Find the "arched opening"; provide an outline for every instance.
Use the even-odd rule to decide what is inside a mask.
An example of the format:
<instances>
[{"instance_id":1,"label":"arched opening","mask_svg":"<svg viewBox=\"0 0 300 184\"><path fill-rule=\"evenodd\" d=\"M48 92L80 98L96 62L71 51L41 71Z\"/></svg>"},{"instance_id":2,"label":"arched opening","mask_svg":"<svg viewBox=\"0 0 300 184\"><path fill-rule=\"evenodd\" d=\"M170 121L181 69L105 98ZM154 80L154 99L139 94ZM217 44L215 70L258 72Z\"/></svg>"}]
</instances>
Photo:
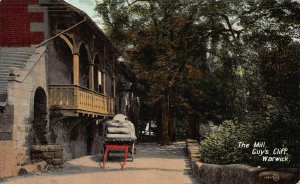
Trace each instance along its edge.
<instances>
[{"instance_id":1,"label":"arched opening","mask_svg":"<svg viewBox=\"0 0 300 184\"><path fill-rule=\"evenodd\" d=\"M82 44L79 51L80 55L79 60L79 85L86 88L89 88L89 59L88 52L84 44Z\"/></svg>"},{"instance_id":2,"label":"arched opening","mask_svg":"<svg viewBox=\"0 0 300 184\"><path fill-rule=\"evenodd\" d=\"M94 60L94 89L95 91L100 93L104 93L104 76L103 67L104 65L102 61L97 55Z\"/></svg>"},{"instance_id":3,"label":"arched opening","mask_svg":"<svg viewBox=\"0 0 300 184\"><path fill-rule=\"evenodd\" d=\"M40 87L35 91L34 100L34 113L33 130L34 134L33 139L33 145L42 145L47 144L47 129L48 121L47 104L47 100L45 91Z\"/></svg>"},{"instance_id":4,"label":"arched opening","mask_svg":"<svg viewBox=\"0 0 300 184\"><path fill-rule=\"evenodd\" d=\"M97 55L94 60L94 91L99 92L101 93L102 91L102 76L101 71L100 60L98 56L99 55Z\"/></svg>"},{"instance_id":5,"label":"arched opening","mask_svg":"<svg viewBox=\"0 0 300 184\"><path fill-rule=\"evenodd\" d=\"M113 97L113 80L111 72L106 67L105 72L105 88L106 92L105 94L109 97Z\"/></svg>"},{"instance_id":6,"label":"arched opening","mask_svg":"<svg viewBox=\"0 0 300 184\"><path fill-rule=\"evenodd\" d=\"M59 38L54 40L54 49L53 51L51 47L49 50L50 61L52 63L48 65L49 69L50 83L50 85L61 84L68 85L73 84L73 55L71 50L69 46L62 38Z\"/></svg>"}]
</instances>

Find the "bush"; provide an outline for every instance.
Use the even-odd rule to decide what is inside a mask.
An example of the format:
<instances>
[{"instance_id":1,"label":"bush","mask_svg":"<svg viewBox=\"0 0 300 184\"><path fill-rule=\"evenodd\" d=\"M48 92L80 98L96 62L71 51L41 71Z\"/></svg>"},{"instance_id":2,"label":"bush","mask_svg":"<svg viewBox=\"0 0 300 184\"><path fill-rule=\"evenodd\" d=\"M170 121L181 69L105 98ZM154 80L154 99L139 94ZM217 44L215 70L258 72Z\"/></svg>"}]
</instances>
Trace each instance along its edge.
<instances>
[{"instance_id":1,"label":"bush","mask_svg":"<svg viewBox=\"0 0 300 184\"><path fill-rule=\"evenodd\" d=\"M202 161L209 163L225 164L238 163L242 163L257 162L251 154L252 150L252 146L255 141L265 141L260 134L269 126L268 123L256 123L259 121L254 119L252 124L243 123L239 123L232 121L225 121L220 127L218 131L214 133L206 139L200 143L200 149ZM250 144L249 148L239 148L238 146L239 142L243 142L246 144Z\"/></svg>"},{"instance_id":2,"label":"bush","mask_svg":"<svg viewBox=\"0 0 300 184\"><path fill-rule=\"evenodd\" d=\"M234 150L235 146L230 146L230 144L235 144L237 139L233 139L233 136L236 136L235 130L236 132L238 125L232 121L225 121L219 128L216 132L210 135L207 139L203 140L200 144L200 150L202 161L208 163L212 163L223 164L239 162L239 159L232 155L233 152L236 156L236 154Z\"/></svg>"},{"instance_id":3,"label":"bush","mask_svg":"<svg viewBox=\"0 0 300 184\"><path fill-rule=\"evenodd\" d=\"M225 164L234 164L232 163L246 164L254 166L262 166L272 168L291 166L296 166L297 162L299 162L298 158L299 150L299 142L294 141L298 139L296 136L299 131L299 123L294 123L296 122L287 116L289 114L285 108L279 108L275 106L269 105L266 113L256 112L248 113L242 120L238 121L228 120L223 122L219 129L201 142L200 145L201 160L206 163ZM255 155L252 154L253 146L254 142L266 142L266 146L260 150L269 149L269 156L272 156L272 152L274 148L280 148L287 147L289 155L288 155L290 162L264 162L261 156ZM248 148L239 148L238 146L239 142L245 142L245 144L250 144Z\"/></svg>"}]
</instances>

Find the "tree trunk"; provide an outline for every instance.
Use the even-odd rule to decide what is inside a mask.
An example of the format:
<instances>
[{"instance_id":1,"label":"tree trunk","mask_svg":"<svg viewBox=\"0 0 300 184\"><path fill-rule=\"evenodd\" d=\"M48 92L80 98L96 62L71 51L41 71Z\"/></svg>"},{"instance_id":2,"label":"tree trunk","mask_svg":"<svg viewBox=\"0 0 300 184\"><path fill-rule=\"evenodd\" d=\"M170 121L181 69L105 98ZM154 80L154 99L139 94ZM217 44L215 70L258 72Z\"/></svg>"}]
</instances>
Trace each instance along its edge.
<instances>
[{"instance_id":1,"label":"tree trunk","mask_svg":"<svg viewBox=\"0 0 300 184\"><path fill-rule=\"evenodd\" d=\"M157 129L155 130L157 130L156 135L157 141L161 141L162 139L161 135L162 137L162 111L161 107L162 107L161 103L158 103L156 107L157 107L155 113L155 120L157 125Z\"/></svg>"},{"instance_id":2,"label":"tree trunk","mask_svg":"<svg viewBox=\"0 0 300 184\"><path fill-rule=\"evenodd\" d=\"M167 101L163 98L161 101L161 105L162 121L162 125L161 130L162 128L161 135L161 139L162 139L161 141L162 145L169 144L169 134L168 136L169 128L169 107Z\"/></svg>"},{"instance_id":3,"label":"tree trunk","mask_svg":"<svg viewBox=\"0 0 300 184\"><path fill-rule=\"evenodd\" d=\"M176 133L176 126L175 117L173 113L174 112L169 112L169 137L170 141L174 142L175 141Z\"/></svg>"}]
</instances>

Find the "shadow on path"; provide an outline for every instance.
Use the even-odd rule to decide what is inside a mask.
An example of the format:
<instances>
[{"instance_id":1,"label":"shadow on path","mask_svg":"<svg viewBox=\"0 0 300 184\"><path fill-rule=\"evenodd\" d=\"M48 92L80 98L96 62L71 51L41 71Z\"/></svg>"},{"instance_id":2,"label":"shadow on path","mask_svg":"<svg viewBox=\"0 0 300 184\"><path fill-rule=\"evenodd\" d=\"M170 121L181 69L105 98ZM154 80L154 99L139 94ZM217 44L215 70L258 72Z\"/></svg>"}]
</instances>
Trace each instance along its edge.
<instances>
[{"instance_id":1,"label":"shadow on path","mask_svg":"<svg viewBox=\"0 0 300 184\"><path fill-rule=\"evenodd\" d=\"M66 181L71 182L90 181L92 177L94 182L96 178L101 178L102 183L113 184L122 179L127 182L126 178L131 181L131 184L140 183L156 183L163 182L162 184L170 183L175 184L198 184L197 180L193 178L188 159L186 159L184 152L185 142L180 143L175 143L171 145L161 146L155 143L137 144L137 153L133 162L127 161L125 168L121 171L122 158L120 157L123 153L118 153L120 156L111 157L108 161L105 169L100 168L99 155L82 157L66 162L63 169L54 170L47 173L39 173L39 177L31 176L32 175L13 178L10 183L17 184L19 182L23 184L26 176L26 183L34 183L43 179L43 184L58 183L66 183Z\"/></svg>"},{"instance_id":2,"label":"shadow on path","mask_svg":"<svg viewBox=\"0 0 300 184\"><path fill-rule=\"evenodd\" d=\"M93 162L95 166L87 166L83 165L73 164L72 161L65 163L65 168L59 171L62 172L53 172L50 174L61 175L69 174L90 173L97 173L101 172L103 173L112 172L112 171L116 173L116 175L121 172L148 171L170 172L174 172L174 174L182 173L190 178L192 184L198 184L197 180L192 176L192 172L189 161L185 156L184 150L185 144L183 143L174 143L176 144L162 146L158 144L154 143L146 143L142 144L136 144L137 152L135 158L134 163L130 162L130 159L128 159L124 170L120 170L123 159L121 153L112 153L106 165L108 166L113 163L113 164L117 163L121 166L119 168L111 167L107 167L103 170L99 165L103 163L98 161L101 159L100 155L89 156L89 160ZM163 168L158 165L154 167L153 166L149 167L141 165L137 162L147 159L145 160L154 159L154 160L161 159L176 159L180 160L184 159L184 164L185 162L184 168Z\"/></svg>"}]
</instances>

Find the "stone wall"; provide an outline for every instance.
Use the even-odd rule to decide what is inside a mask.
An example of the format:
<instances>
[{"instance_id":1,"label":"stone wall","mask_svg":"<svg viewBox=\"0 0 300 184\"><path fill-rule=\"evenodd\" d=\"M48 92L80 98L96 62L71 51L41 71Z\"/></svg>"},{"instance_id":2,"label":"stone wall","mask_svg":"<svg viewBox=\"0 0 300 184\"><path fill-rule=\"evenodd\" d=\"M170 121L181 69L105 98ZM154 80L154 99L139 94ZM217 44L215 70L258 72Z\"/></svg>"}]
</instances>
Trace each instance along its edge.
<instances>
[{"instance_id":1,"label":"stone wall","mask_svg":"<svg viewBox=\"0 0 300 184\"><path fill-rule=\"evenodd\" d=\"M0 109L0 141L8 140L12 140L13 124L13 120L14 110L12 105L6 105L4 109Z\"/></svg>"},{"instance_id":2,"label":"stone wall","mask_svg":"<svg viewBox=\"0 0 300 184\"><path fill-rule=\"evenodd\" d=\"M200 184L253 184L295 184L299 178L299 171L296 169L282 169L279 171L269 171L265 168L252 167L250 166L235 164L227 165L223 165L209 164L200 162L199 157L200 159L199 146L197 141L188 139L186 143L187 146L186 149L187 156L189 157L193 173L193 174L198 180Z\"/></svg>"},{"instance_id":3,"label":"stone wall","mask_svg":"<svg viewBox=\"0 0 300 184\"><path fill-rule=\"evenodd\" d=\"M37 146L32 146L30 150L31 160L36 161L45 161L47 164L47 169L51 170L51 169L55 168L53 169L63 168L63 147L60 145L35 145Z\"/></svg>"},{"instance_id":4,"label":"stone wall","mask_svg":"<svg viewBox=\"0 0 300 184\"><path fill-rule=\"evenodd\" d=\"M8 94L7 103L6 107L13 107L13 110L9 110L14 114L9 115L13 117L12 124L12 135L11 139L16 147L17 165L26 165L30 160L30 153L29 149L33 142L34 136L33 128L34 112L34 98L36 90L40 88L44 90L46 95L48 93L47 88L46 65L46 54L45 56L46 47L39 47L35 52L29 59L24 68L9 78L8 87Z\"/></svg>"},{"instance_id":5,"label":"stone wall","mask_svg":"<svg viewBox=\"0 0 300 184\"><path fill-rule=\"evenodd\" d=\"M100 136L101 129L100 131L98 125L94 132L94 135L93 140L91 153L92 155L96 155L100 153L101 149L101 146L103 143L101 139L101 134Z\"/></svg>"},{"instance_id":6,"label":"stone wall","mask_svg":"<svg viewBox=\"0 0 300 184\"><path fill-rule=\"evenodd\" d=\"M66 118L61 120L57 122L52 122L51 120L51 128L53 140L52 139L53 143L62 145L63 149L63 159L66 160L70 160L79 156L82 155L86 154L86 147L84 144L84 138L81 138L84 136L85 132L84 130L79 131L79 127L77 125L78 123L76 119L72 118ZM81 150L81 152L79 148L83 149Z\"/></svg>"},{"instance_id":7,"label":"stone wall","mask_svg":"<svg viewBox=\"0 0 300 184\"><path fill-rule=\"evenodd\" d=\"M68 46L62 38L56 38L56 39L49 43L48 46L47 54L52 57L49 57L48 65L48 69L47 73L49 81L49 85L58 85L56 84L64 85L68 85L72 84L73 72L73 57L72 52Z\"/></svg>"},{"instance_id":8,"label":"stone wall","mask_svg":"<svg viewBox=\"0 0 300 184\"><path fill-rule=\"evenodd\" d=\"M11 176L15 176L17 173L17 161L16 156L17 158L16 151L16 147L13 141L0 141L0 178L8 177Z\"/></svg>"},{"instance_id":9,"label":"stone wall","mask_svg":"<svg viewBox=\"0 0 300 184\"><path fill-rule=\"evenodd\" d=\"M81 157L87 155L87 133L85 129L84 130L82 126L80 126L74 130L72 131L76 131L77 137L71 137L70 141L69 146L71 149L72 159Z\"/></svg>"},{"instance_id":10,"label":"stone wall","mask_svg":"<svg viewBox=\"0 0 300 184\"><path fill-rule=\"evenodd\" d=\"M37 172L42 170L46 168L47 163L45 161L33 160L28 163L24 164L19 164L19 158L17 154L19 148L17 148L15 142L13 141L0 141L0 182L2 178L3 178L20 175ZM58 160L55 162L58 163Z\"/></svg>"},{"instance_id":11,"label":"stone wall","mask_svg":"<svg viewBox=\"0 0 300 184\"><path fill-rule=\"evenodd\" d=\"M99 153L100 149L101 142L101 138L99 134L101 132L93 119L89 118L71 117L73 118L66 118L58 120L59 121L53 120L51 122L51 135L53 143L62 145L63 151L64 160L69 160L90 154L94 155Z\"/></svg>"}]
</instances>

